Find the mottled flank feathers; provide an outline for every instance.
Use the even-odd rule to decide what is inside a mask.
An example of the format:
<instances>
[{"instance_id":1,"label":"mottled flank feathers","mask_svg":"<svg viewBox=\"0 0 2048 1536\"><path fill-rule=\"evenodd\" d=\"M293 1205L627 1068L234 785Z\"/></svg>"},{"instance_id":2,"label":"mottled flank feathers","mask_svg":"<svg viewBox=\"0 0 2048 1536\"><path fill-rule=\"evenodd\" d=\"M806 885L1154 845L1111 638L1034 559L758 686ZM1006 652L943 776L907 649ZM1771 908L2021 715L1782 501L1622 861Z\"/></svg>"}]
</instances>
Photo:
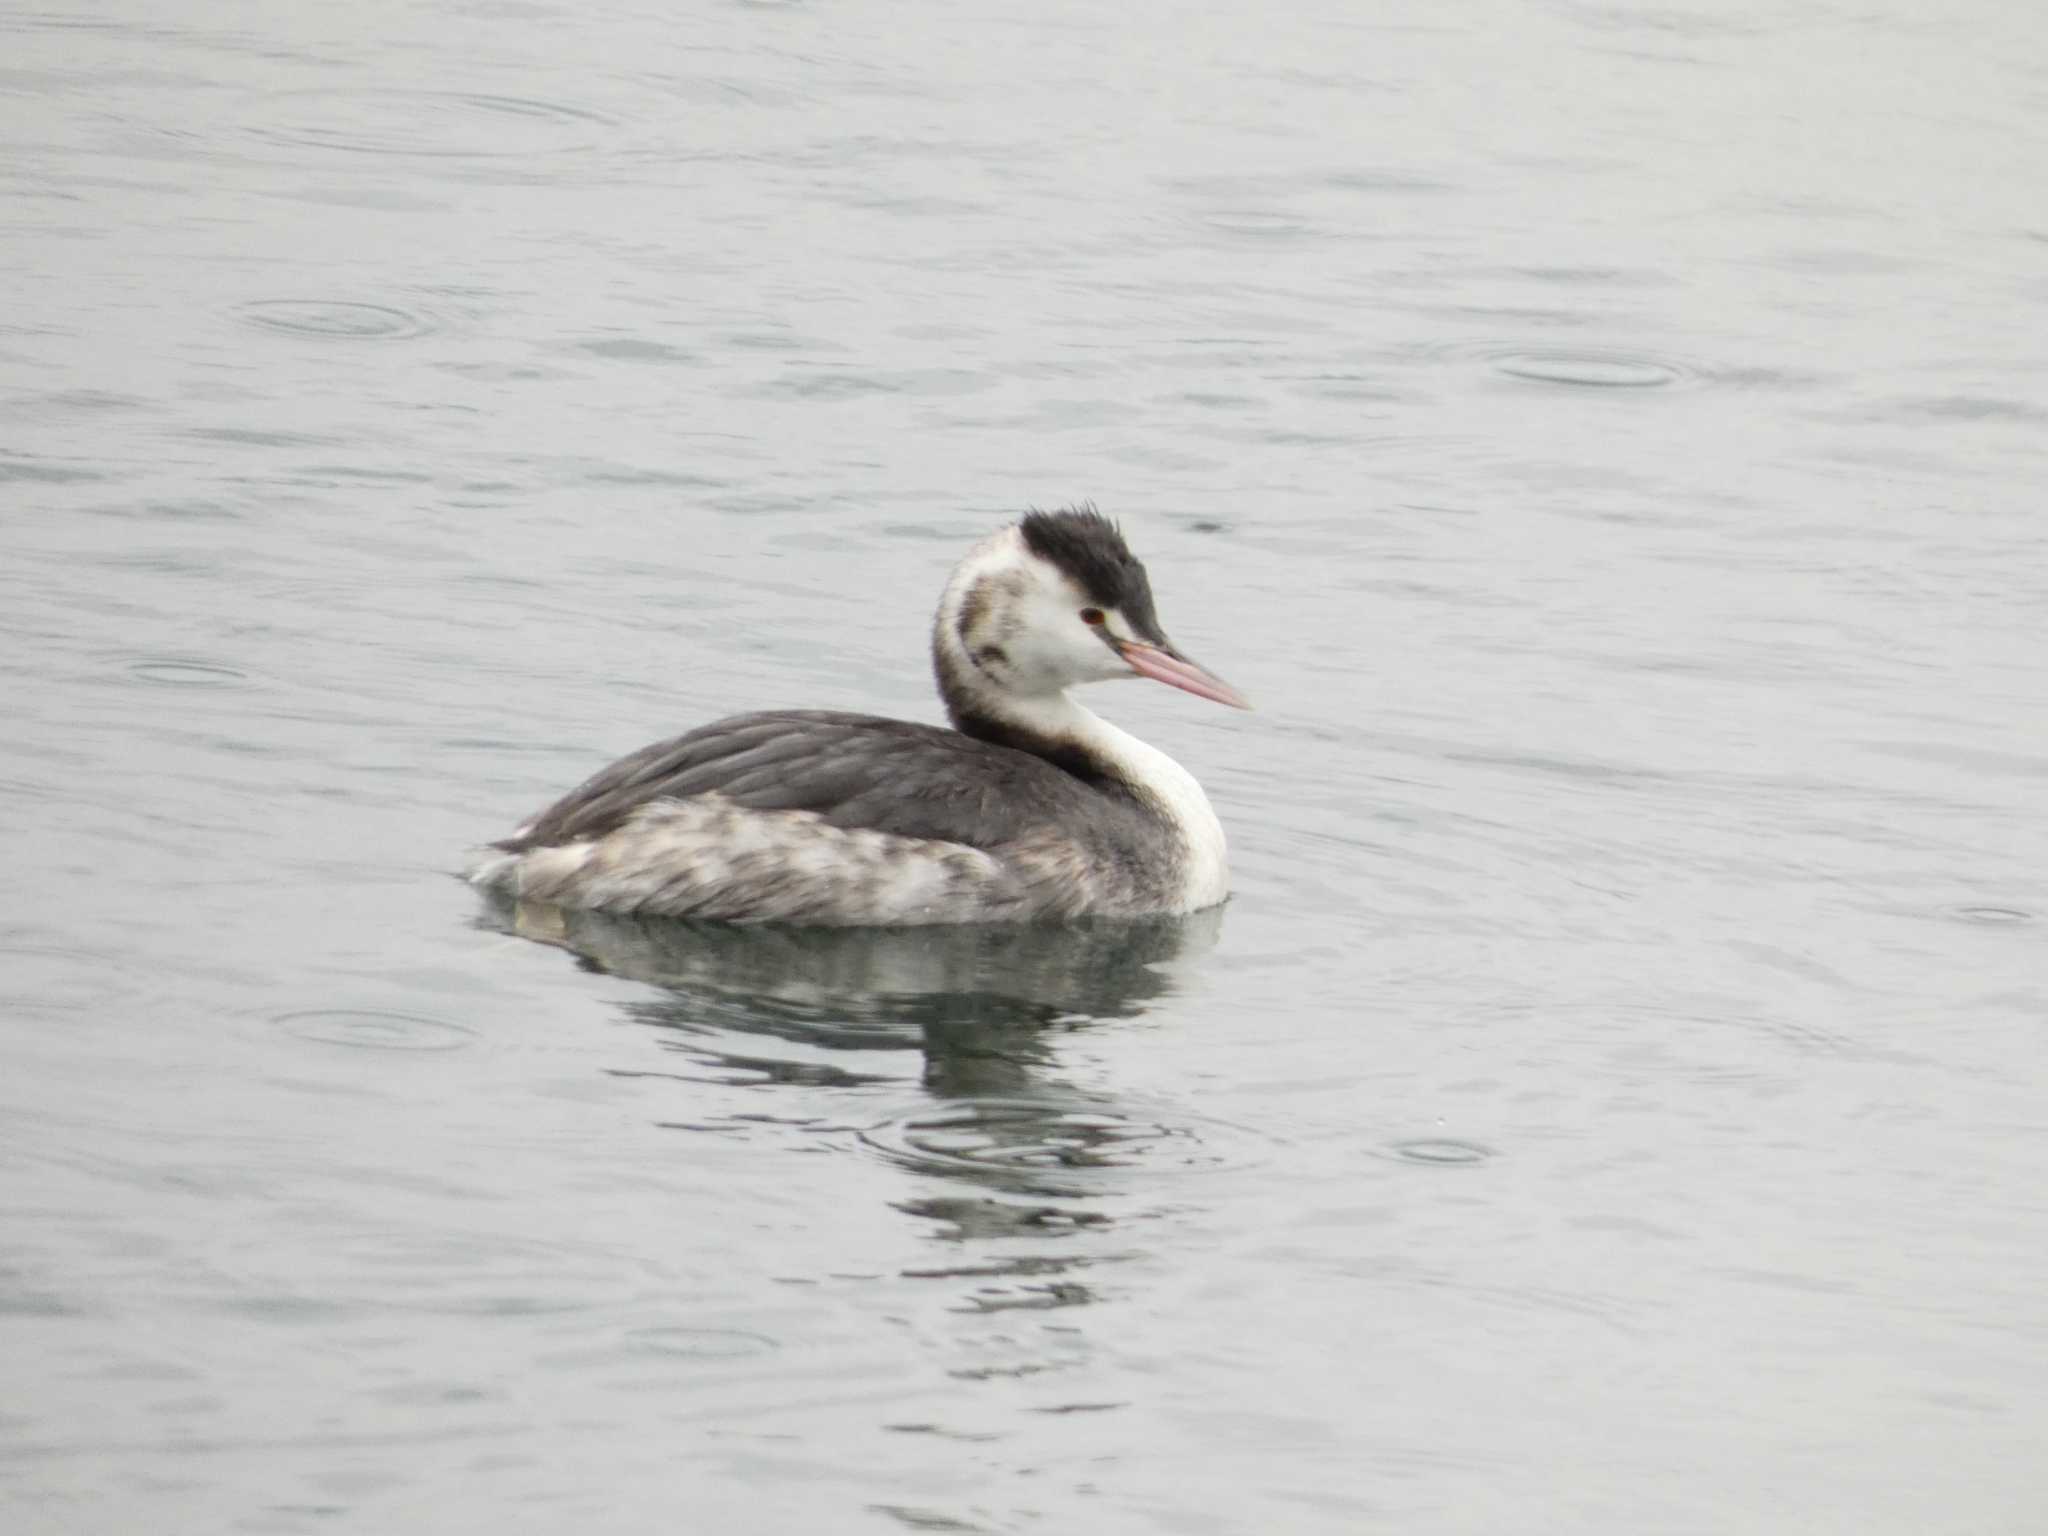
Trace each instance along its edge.
<instances>
[{"instance_id":1,"label":"mottled flank feathers","mask_svg":"<svg viewBox=\"0 0 2048 1536\"><path fill-rule=\"evenodd\" d=\"M1178 859L1157 857L1157 815L1119 785L1088 788L1044 758L937 727L837 712L781 711L731 717L620 760L563 798L471 867L471 881L515 897L624 913L731 920L886 925L1060 918L1087 912L1137 914L1171 909L1182 872Z\"/></svg>"},{"instance_id":2,"label":"mottled flank feathers","mask_svg":"<svg viewBox=\"0 0 2048 1536\"><path fill-rule=\"evenodd\" d=\"M712 792L683 800L658 798L638 803L612 831L598 837L533 848L480 868L473 879L521 899L651 916L845 925L852 923L908 925L1028 915L1025 884L988 854L956 844L832 826L814 811L749 811Z\"/></svg>"}]
</instances>

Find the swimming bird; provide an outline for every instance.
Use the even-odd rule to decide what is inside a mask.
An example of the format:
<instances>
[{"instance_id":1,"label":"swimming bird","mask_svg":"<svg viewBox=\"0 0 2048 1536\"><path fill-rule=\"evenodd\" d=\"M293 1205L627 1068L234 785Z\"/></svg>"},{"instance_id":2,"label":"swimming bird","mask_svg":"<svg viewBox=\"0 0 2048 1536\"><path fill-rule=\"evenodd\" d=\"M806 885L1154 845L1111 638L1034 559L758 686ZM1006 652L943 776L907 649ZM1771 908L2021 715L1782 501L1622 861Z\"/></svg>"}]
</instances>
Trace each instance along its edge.
<instances>
[{"instance_id":1,"label":"swimming bird","mask_svg":"<svg viewBox=\"0 0 2048 1536\"><path fill-rule=\"evenodd\" d=\"M1169 756L1097 716L1069 696L1076 684L1147 677L1212 701L1248 709L1242 695L1175 649L1160 626L1147 574L1112 521L1086 506L1027 515L974 546L946 582L931 629L932 668L952 728L837 711L783 710L736 715L648 747L607 767L490 848L467 874L472 884L517 900L646 916L838 926L1012 922L1190 913L1222 902L1229 891L1225 834L1199 782Z\"/></svg>"}]
</instances>

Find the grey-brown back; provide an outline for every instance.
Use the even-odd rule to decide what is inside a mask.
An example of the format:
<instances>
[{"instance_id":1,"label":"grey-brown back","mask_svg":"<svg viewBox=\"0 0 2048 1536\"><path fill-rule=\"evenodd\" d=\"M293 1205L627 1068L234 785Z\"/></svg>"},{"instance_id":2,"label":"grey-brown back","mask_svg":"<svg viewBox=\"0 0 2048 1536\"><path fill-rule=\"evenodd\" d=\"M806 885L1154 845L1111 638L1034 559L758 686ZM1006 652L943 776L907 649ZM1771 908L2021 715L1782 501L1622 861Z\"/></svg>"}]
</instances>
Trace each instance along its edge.
<instances>
[{"instance_id":1,"label":"grey-brown back","mask_svg":"<svg viewBox=\"0 0 2048 1536\"><path fill-rule=\"evenodd\" d=\"M1070 843L1100 871L1135 888L1168 878L1173 871L1154 867L1170 854L1157 815L1118 780L1085 778L1029 752L977 739L956 730L853 713L795 710L731 716L622 758L573 790L496 847L515 853L604 837L652 802L714 794L744 810L811 812L831 826L958 844L999 855L1056 840Z\"/></svg>"}]
</instances>

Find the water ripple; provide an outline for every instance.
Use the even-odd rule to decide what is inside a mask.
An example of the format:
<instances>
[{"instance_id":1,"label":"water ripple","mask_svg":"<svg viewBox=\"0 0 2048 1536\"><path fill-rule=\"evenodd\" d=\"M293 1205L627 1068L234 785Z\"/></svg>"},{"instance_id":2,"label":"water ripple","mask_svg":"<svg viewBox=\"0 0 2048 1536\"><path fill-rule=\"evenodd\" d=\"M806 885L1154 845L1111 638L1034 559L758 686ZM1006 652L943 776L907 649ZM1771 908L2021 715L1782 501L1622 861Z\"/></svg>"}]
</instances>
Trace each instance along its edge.
<instances>
[{"instance_id":1,"label":"water ripple","mask_svg":"<svg viewBox=\"0 0 2048 1536\"><path fill-rule=\"evenodd\" d=\"M972 1098L921 1107L860 1133L863 1143L898 1162L923 1171L952 1174L1049 1176L1065 1181L1129 1172L1166 1173L1209 1172L1246 1166L1259 1160L1264 1149L1255 1133L1225 1123L1173 1112L1129 1111L1109 1105L1027 1099Z\"/></svg>"},{"instance_id":2,"label":"water ripple","mask_svg":"<svg viewBox=\"0 0 2048 1536\"><path fill-rule=\"evenodd\" d=\"M1386 1155L1405 1162L1436 1167L1473 1166L1490 1160L1496 1155L1491 1149L1472 1143L1443 1138L1419 1138L1388 1143L1384 1150Z\"/></svg>"},{"instance_id":3,"label":"water ripple","mask_svg":"<svg viewBox=\"0 0 2048 1536\"><path fill-rule=\"evenodd\" d=\"M135 680L157 686L212 689L245 687L251 684L251 678L241 671L219 664L177 658L145 658L130 662L125 669Z\"/></svg>"},{"instance_id":4,"label":"water ripple","mask_svg":"<svg viewBox=\"0 0 2048 1536\"><path fill-rule=\"evenodd\" d=\"M440 1052L467 1048L475 1039L475 1031L442 1021L393 1013L353 1010L314 1010L282 1014L272 1021L285 1034L305 1041L361 1049L422 1052Z\"/></svg>"},{"instance_id":5,"label":"water ripple","mask_svg":"<svg viewBox=\"0 0 2048 1536\"><path fill-rule=\"evenodd\" d=\"M273 299L253 301L236 306L232 313L241 323L267 331L289 335L350 340L382 340L409 339L427 334L436 328L428 317L394 306L352 301L313 299Z\"/></svg>"},{"instance_id":6,"label":"water ripple","mask_svg":"<svg viewBox=\"0 0 2048 1536\"><path fill-rule=\"evenodd\" d=\"M695 353L660 342L631 337L611 337L587 340L576 343L579 349L592 355L612 360L661 363L690 363L696 361Z\"/></svg>"},{"instance_id":7,"label":"water ripple","mask_svg":"<svg viewBox=\"0 0 2048 1536\"><path fill-rule=\"evenodd\" d=\"M1714 375L1702 365L1666 355L1612 349L1572 347L1502 350L1488 354L1485 360L1500 375L1523 382L1587 389L1661 389L1702 386L1714 381Z\"/></svg>"},{"instance_id":8,"label":"water ripple","mask_svg":"<svg viewBox=\"0 0 2048 1536\"><path fill-rule=\"evenodd\" d=\"M253 136L271 143L352 153L441 158L488 158L521 157L589 148L615 126L613 120L592 110L540 99L506 95L385 88L381 89L319 89L284 93L271 97L275 118L247 129Z\"/></svg>"},{"instance_id":9,"label":"water ripple","mask_svg":"<svg viewBox=\"0 0 2048 1536\"><path fill-rule=\"evenodd\" d=\"M321 1305L447 1315L534 1316L609 1311L646 1298L656 1287L644 1268L596 1245L469 1230L412 1230L382 1228L311 1235L284 1247L269 1245L245 1249L233 1266L248 1290L233 1305L243 1312L298 1298L318 1298Z\"/></svg>"},{"instance_id":10,"label":"water ripple","mask_svg":"<svg viewBox=\"0 0 2048 1536\"><path fill-rule=\"evenodd\" d=\"M133 990L136 981L130 967L113 953L9 937L0 938L0 1002L14 1017L32 1017L44 1009L79 1014L104 1007L117 989Z\"/></svg>"},{"instance_id":11,"label":"water ripple","mask_svg":"<svg viewBox=\"0 0 2048 1536\"><path fill-rule=\"evenodd\" d=\"M1562 346L1487 344L1455 344L1431 349L1437 356L1476 365L1518 383L1586 390L1664 390L1697 388L1724 382L1720 374L1700 362L1665 353L1631 349L1573 345Z\"/></svg>"},{"instance_id":12,"label":"water ripple","mask_svg":"<svg viewBox=\"0 0 2048 1536\"><path fill-rule=\"evenodd\" d=\"M12 481L47 484L60 484L99 481L107 478L101 472L72 465L17 457L0 458L0 483Z\"/></svg>"},{"instance_id":13,"label":"water ripple","mask_svg":"<svg viewBox=\"0 0 2048 1536\"><path fill-rule=\"evenodd\" d=\"M1263 240L1279 240L1299 237L1305 233L1307 226L1301 221L1287 215L1265 211L1240 209L1213 211L1202 215L1202 222L1211 228L1227 235Z\"/></svg>"},{"instance_id":14,"label":"water ripple","mask_svg":"<svg viewBox=\"0 0 2048 1536\"><path fill-rule=\"evenodd\" d=\"M779 1347L775 1339L745 1330L664 1325L632 1330L625 1335L624 1342L631 1349L644 1353L709 1361L751 1358L772 1352Z\"/></svg>"},{"instance_id":15,"label":"water ripple","mask_svg":"<svg viewBox=\"0 0 2048 1536\"><path fill-rule=\"evenodd\" d=\"M1973 905L1954 908L1954 915L1960 920L1981 925L2011 925L2028 923L2033 920L2032 914L2022 909L1985 905Z\"/></svg>"}]
</instances>

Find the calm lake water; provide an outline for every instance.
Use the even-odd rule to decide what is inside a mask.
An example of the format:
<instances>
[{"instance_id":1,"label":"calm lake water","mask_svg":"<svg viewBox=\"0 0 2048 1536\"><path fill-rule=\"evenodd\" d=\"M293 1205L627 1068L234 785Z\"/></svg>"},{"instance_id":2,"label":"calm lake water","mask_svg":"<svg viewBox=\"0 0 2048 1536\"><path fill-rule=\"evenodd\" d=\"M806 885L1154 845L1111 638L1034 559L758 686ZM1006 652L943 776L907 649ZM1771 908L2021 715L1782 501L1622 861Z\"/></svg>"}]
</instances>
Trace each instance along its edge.
<instances>
[{"instance_id":1,"label":"calm lake water","mask_svg":"<svg viewBox=\"0 0 2048 1536\"><path fill-rule=\"evenodd\" d=\"M2048 535L2048 27L2032 5L1977 3L1081 5L72 4L0 11L0 826L0 1528L40 1532L2022 1532L2048 1507ZM1151 687L1093 700L1201 776L1233 837L1238 894L1220 916L1173 928L872 937L537 925L496 914L451 876L465 854L617 754L731 710L801 704L933 717L922 645L932 600L960 549L1022 508L1090 497L1125 519L1176 639L1259 701L1245 716Z\"/></svg>"}]
</instances>

